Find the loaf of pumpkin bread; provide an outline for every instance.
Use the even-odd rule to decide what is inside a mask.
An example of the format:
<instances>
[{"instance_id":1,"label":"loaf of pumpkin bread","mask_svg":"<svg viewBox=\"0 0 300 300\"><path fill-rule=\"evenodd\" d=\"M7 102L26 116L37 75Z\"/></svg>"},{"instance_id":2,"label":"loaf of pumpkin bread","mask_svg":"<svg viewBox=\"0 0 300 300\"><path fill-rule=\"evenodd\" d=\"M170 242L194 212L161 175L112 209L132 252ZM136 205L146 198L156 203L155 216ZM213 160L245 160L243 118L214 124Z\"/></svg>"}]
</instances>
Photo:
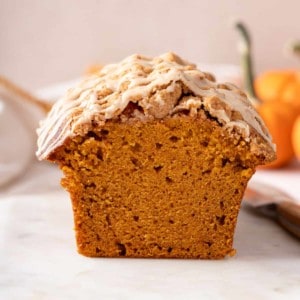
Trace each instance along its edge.
<instances>
[{"instance_id":1,"label":"loaf of pumpkin bread","mask_svg":"<svg viewBox=\"0 0 300 300\"><path fill-rule=\"evenodd\" d=\"M246 185L258 166L272 161L275 157L275 149L265 125L243 92L231 84L216 83L212 75L198 70L196 66L171 53L152 58L134 54L117 64L108 65L86 79L76 87L70 90L54 106L38 130L38 148L37 155L40 160L47 160L57 163L63 172L62 186L71 194L78 251L84 255L93 257L220 258L234 254L233 237L241 202Z\"/></svg>"}]
</instances>

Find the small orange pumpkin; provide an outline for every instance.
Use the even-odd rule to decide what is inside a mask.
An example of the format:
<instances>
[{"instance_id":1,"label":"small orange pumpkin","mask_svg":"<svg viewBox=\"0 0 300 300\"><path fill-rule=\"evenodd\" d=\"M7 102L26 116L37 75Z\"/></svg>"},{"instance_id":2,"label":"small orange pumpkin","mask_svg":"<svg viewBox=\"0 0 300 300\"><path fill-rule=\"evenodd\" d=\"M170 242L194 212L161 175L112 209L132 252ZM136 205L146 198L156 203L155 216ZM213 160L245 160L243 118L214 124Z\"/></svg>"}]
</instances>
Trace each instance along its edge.
<instances>
[{"instance_id":1,"label":"small orange pumpkin","mask_svg":"<svg viewBox=\"0 0 300 300\"><path fill-rule=\"evenodd\" d=\"M257 97L263 101L280 101L294 105L298 113L300 113L300 72L295 70L275 70L266 72L257 77L255 81L255 89Z\"/></svg>"},{"instance_id":2,"label":"small orange pumpkin","mask_svg":"<svg viewBox=\"0 0 300 300\"><path fill-rule=\"evenodd\" d=\"M275 161L263 167L266 168L277 168L282 167L286 165L292 160L294 156L294 152L293 145L291 137L294 125L295 119L297 118L298 114L292 105L288 103L283 103L280 101L271 101L260 104L257 108L257 110L261 116L270 132L272 136L273 141L276 145L277 153L276 151L277 158Z\"/></svg>"},{"instance_id":3,"label":"small orange pumpkin","mask_svg":"<svg viewBox=\"0 0 300 300\"><path fill-rule=\"evenodd\" d=\"M293 127L292 138L292 142L294 149L295 154L299 161L300 161L300 115L299 115L296 120Z\"/></svg>"}]
</instances>

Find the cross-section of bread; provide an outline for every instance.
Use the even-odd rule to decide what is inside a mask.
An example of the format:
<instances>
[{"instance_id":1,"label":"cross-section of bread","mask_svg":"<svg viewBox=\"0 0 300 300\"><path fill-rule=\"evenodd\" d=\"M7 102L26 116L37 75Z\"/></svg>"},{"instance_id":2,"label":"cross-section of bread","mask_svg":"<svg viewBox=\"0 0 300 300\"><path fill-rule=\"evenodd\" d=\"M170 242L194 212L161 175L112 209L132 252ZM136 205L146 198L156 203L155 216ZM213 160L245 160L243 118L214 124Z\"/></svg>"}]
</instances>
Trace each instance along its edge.
<instances>
[{"instance_id":1,"label":"cross-section of bread","mask_svg":"<svg viewBox=\"0 0 300 300\"><path fill-rule=\"evenodd\" d=\"M39 135L37 157L58 163L64 174L62 184L69 192L72 200L78 251L86 256L125 257L221 258L233 254L233 236L242 197L248 181L255 171L256 166L270 162L275 158L274 146L266 128L244 93L231 84L217 84L211 75L197 70L195 66L170 53L152 59L138 55L131 56L118 64L108 65L95 75L88 78L56 103L38 131Z\"/></svg>"}]
</instances>

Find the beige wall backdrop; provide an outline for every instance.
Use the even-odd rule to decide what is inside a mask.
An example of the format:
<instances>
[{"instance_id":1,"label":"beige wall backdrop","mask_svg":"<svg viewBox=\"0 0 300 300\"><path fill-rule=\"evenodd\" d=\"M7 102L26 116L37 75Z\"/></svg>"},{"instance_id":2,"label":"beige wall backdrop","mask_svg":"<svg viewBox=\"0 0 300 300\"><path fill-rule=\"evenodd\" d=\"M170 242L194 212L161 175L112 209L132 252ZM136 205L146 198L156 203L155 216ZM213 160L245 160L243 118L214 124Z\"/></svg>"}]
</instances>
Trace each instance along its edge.
<instances>
[{"instance_id":1,"label":"beige wall backdrop","mask_svg":"<svg viewBox=\"0 0 300 300\"><path fill-rule=\"evenodd\" d=\"M189 60L210 63L238 63L236 42L237 36L232 27L232 20L237 19L244 20L251 29L254 44L255 66L258 72L268 68L276 68L297 66L297 60L283 55L283 45L292 38L300 38L300 0L227 0L223 1L211 0L117 0L107 1L86 0L82 1L68 0L0 0L0 73L29 88L35 88L78 77L88 65L95 62L104 63L117 61L133 53L140 53L154 55L171 50L177 52Z\"/></svg>"}]
</instances>

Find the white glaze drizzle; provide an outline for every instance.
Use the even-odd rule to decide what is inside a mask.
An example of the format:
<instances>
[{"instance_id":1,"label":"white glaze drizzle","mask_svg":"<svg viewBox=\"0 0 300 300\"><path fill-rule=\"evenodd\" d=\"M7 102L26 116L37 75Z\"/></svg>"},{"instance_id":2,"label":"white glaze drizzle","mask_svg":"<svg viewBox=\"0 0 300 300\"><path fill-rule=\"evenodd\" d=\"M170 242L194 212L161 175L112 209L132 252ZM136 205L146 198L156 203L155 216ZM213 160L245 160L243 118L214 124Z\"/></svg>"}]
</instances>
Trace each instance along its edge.
<instances>
[{"instance_id":1,"label":"white glaze drizzle","mask_svg":"<svg viewBox=\"0 0 300 300\"><path fill-rule=\"evenodd\" d=\"M195 66L183 60L175 54L169 53L152 59L141 55L133 55L117 64L107 65L97 74L86 79L78 86L68 91L66 95L55 103L47 118L41 122L38 132L38 150L36 154L39 159L45 159L69 137L86 134L94 122L101 126L108 120L120 116L130 102L136 103L143 108L145 116L160 119L178 112L184 109L189 110L191 114L195 114L200 107L204 107L207 112L227 128L232 129L236 127L242 132L242 136L248 143L250 139L250 128L252 128L274 149L270 136L260 117L250 103L246 96L237 88L233 85L229 84L218 85L205 73L197 70ZM179 81L195 96L178 104L178 99L171 96L175 91ZM232 120L231 112L239 112L241 120ZM165 95L159 92L160 87L164 89Z\"/></svg>"}]
</instances>

